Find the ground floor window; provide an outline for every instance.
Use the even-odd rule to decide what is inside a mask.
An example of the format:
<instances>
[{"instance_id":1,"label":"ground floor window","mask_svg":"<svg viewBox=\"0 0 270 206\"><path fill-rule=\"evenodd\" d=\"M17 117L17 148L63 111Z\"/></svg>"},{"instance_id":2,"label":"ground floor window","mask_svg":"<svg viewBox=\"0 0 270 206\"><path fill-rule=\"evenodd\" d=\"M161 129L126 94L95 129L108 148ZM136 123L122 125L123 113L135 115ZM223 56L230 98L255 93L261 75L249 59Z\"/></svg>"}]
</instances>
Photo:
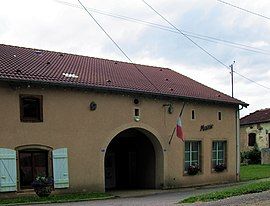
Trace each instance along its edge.
<instances>
[{"instance_id":1,"label":"ground floor window","mask_svg":"<svg viewBox=\"0 0 270 206\"><path fill-rule=\"evenodd\" d=\"M17 191L19 189L28 189L32 188L31 184L37 176L53 177L54 181L54 188L68 188L69 186L68 152L67 148L63 148L53 149L46 146L28 145L16 147L16 150L11 149L7 148L0 148L0 193L3 192Z\"/></svg>"},{"instance_id":2,"label":"ground floor window","mask_svg":"<svg viewBox=\"0 0 270 206\"><path fill-rule=\"evenodd\" d=\"M201 169L201 163L200 158L201 154L201 142L199 141L186 141L185 144L185 172L187 172L189 167L192 165L196 166L197 164Z\"/></svg>"},{"instance_id":3,"label":"ground floor window","mask_svg":"<svg viewBox=\"0 0 270 206\"><path fill-rule=\"evenodd\" d=\"M217 165L226 165L226 141L213 141L212 146L212 168L215 169Z\"/></svg>"},{"instance_id":4,"label":"ground floor window","mask_svg":"<svg viewBox=\"0 0 270 206\"><path fill-rule=\"evenodd\" d=\"M19 167L20 183L20 187L23 188L31 187L31 184L36 177L39 176L45 176L47 177L49 172L48 163L48 151L40 150L41 151L37 150L38 151L19 151Z\"/></svg>"}]
</instances>

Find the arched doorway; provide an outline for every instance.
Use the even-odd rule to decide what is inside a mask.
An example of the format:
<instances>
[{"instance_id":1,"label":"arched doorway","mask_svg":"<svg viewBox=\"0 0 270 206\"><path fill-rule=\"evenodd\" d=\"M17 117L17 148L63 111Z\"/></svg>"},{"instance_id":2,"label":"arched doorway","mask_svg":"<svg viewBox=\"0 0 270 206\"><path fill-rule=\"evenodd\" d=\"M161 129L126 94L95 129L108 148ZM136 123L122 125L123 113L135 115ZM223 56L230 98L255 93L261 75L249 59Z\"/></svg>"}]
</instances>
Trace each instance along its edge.
<instances>
[{"instance_id":1,"label":"arched doorway","mask_svg":"<svg viewBox=\"0 0 270 206\"><path fill-rule=\"evenodd\" d=\"M105 189L137 189L156 188L161 185L160 181L160 177L162 177L163 165L163 157L162 148L157 139L153 134L143 129L137 128L132 128L123 131L114 137L108 146L106 151L105 158Z\"/></svg>"}]
</instances>

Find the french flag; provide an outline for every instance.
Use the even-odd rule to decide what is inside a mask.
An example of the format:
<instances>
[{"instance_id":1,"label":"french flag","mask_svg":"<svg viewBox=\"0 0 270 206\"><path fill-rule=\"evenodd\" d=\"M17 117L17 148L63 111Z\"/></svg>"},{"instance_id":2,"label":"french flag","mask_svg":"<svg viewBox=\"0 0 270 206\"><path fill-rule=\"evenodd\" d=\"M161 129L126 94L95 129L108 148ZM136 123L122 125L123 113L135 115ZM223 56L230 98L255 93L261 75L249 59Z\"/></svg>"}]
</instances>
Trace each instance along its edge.
<instances>
[{"instance_id":1,"label":"french flag","mask_svg":"<svg viewBox=\"0 0 270 206\"><path fill-rule=\"evenodd\" d=\"M180 116L179 116L177 120L176 130L176 134L178 138L180 138L183 142L184 140L184 136L183 132L181 119Z\"/></svg>"}]
</instances>

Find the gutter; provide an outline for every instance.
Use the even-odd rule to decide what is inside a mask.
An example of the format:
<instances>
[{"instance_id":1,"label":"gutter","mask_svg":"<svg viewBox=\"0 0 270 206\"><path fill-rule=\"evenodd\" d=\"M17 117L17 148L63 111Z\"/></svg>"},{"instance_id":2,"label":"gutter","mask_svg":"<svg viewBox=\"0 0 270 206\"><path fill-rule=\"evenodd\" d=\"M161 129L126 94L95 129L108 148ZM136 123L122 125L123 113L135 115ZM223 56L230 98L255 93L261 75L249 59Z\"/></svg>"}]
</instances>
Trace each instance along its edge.
<instances>
[{"instance_id":1,"label":"gutter","mask_svg":"<svg viewBox=\"0 0 270 206\"><path fill-rule=\"evenodd\" d=\"M190 101L199 101L215 103L220 104L232 105L236 106L240 105L246 107L249 105L245 103L240 101L238 102L228 102L220 100L215 100L205 99L193 97L182 96L166 94L155 92L142 91L131 89L130 89L115 87L98 86L94 85L93 86L80 83L74 84L74 82L67 83L65 82L56 82L52 80L48 82L48 81L33 80L13 79L0 78L0 81L10 83L17 83L39 85L55 87L69 88L86 89L100 91L114 92L117 93L138 94L157 97L178 99Z\"/></svg>"},{"instance_id":2,"label":"gutter","mask_svg":"<svg viewBox=\"0 0 270 206\"><path fill-rule=\"evenodd\" d=\"M244 109L243 108L243 105L241 108L237 108L236 111L236 181L240 181L240 110Z\"/></svg>"}]
</instances>

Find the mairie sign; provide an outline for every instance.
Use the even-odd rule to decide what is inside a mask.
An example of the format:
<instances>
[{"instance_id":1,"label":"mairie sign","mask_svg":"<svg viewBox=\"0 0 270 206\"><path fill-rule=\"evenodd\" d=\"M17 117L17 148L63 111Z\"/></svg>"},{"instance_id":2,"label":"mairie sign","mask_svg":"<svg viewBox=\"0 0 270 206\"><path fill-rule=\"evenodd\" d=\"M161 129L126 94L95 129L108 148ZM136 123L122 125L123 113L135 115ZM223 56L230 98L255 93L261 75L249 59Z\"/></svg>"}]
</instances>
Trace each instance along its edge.
<instances>
[{"instance_id":1,"label":"mairie sign","mask_svg":"<svg viewBox=\"0 0 270 206\"><path fill-rule=\"evenodd\" d=\"M200 131L204 131L212 129L214 125L213 124L210 124L206 125L201 125L200 130Z\"/></svg>"}]
</instances>

